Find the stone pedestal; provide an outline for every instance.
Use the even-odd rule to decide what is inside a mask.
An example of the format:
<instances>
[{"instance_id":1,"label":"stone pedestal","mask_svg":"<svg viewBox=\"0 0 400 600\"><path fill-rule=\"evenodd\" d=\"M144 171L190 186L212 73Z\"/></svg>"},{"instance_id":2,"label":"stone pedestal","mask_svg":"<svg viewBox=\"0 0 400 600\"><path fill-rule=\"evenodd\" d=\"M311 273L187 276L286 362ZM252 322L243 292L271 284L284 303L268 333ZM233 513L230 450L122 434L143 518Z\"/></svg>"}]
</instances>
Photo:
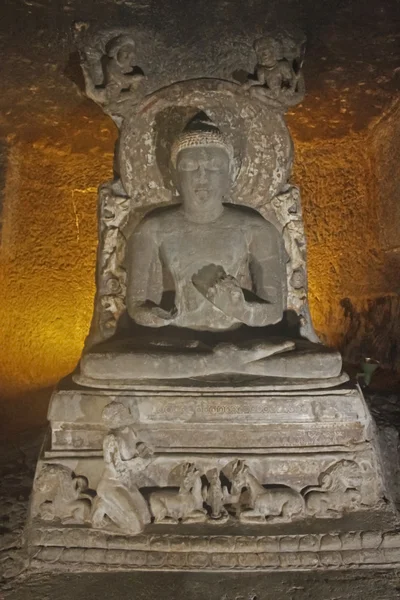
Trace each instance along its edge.
<instances>
[{"instance_id":1,"label":"stone pedestal","mask_svg":"<svg viewBox=\"0 0 400 600\"><path fill-rule=\"evenodd\" d=\"M380 565L400 562L400 537L392 532L397 522L394 494L381 457L377 433L360 389L348 382L329 389L308 389L294 390L270 381L255 380L233 385L232 380L218 385L174 382L142 385L131 390L87 389L68 381L54 393L49 410L50 430L38 465L27 533L33 564L41 568L86 570L175 569L194 570L328 568L371 564ZM94 527L91 519L104 472L103 441L109 432L101 415L113 403L124 404L132 416L130 427L138 438L154 454L140 459L135 475L135 484L150 507L153 522L147 524L139 535L128 535L111 522L105 527ZM154 491L179 495L184 475L184 465L193 464L201 480L204 513L195 518L193 513L174 520L156 513L150 499ZM214 515L216 484L220 492L220 514ZM85 501L88 510L76 510ZM76 482L87 481L83 490Z\"/></svg>"}]
</instances>

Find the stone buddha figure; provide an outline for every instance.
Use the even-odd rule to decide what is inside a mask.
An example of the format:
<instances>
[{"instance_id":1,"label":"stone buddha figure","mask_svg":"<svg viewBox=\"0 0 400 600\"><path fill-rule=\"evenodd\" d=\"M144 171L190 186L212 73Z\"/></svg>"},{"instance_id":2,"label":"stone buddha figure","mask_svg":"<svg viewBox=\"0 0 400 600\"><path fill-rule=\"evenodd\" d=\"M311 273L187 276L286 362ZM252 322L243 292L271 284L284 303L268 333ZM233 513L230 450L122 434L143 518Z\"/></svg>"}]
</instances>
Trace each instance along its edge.
<instances>
[{"instance_id":1,"label":"stone buddha figure","mask_svg":"<svg viewBox=\"0 0 400 600\"><path fill-rule=\"evenodd\" d=\"M283 322L286 306L286 256L282 238L275 226L253 209L229 203L229 195L233 177L234 159L233 149L221 132L204 113L199 113L187 126L172 146L171 159L181 203L152 211L146 215L130 236L127 245L127 312L134 324L131 339L106 341L83 356L81 363L81 375L96 380L124 380L173 379L234 374L284 378L327 379L340 376L342 364L340 354L317 344L274 332L274 326Z\"/></svg>"}]
</instances>

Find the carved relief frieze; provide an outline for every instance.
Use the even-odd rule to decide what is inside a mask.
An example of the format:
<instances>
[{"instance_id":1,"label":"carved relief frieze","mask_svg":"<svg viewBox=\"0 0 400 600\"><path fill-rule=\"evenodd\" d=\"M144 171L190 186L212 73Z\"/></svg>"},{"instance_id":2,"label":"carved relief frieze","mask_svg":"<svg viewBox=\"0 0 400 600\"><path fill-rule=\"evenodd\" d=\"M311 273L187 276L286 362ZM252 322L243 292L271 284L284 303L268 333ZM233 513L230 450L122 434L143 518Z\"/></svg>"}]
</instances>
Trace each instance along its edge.
<instances>
[{"instance_id":1,"label":"carved relief frieze","mask_svg":"<svg viewBox=\"0 0 400 600\"><path fill-rule=\"evenodd\" d=\"M360 461L345 459L336 460L319 474L317 487L304 484L296 489L272 479L260 478L244 459L235 459L211 468L205 468L192 462L184 461L176 463L166 478L172 485L157 484L155 472L164 480L167 467L152 452L136 435L132 416L127 407L118 402L112 402L104 408L104 419L111 428L104 438L104 468L96 492L89 490L87 477L75 476L70 469L61 465L44 465L36 481L34 516L44 520L58 519L64 524L91 524L92 528L123 532L128 535L135 535L142 532L147 524L207 523L217 525L228 521L246 523L289 523L309 518L340 518L346 513L366 510L379 504L378 490L367 490L375 485L372 465L364 459ZM259 460L259 466L269 460L265 458ZM148 486L150 479L154 485ZM155 468L149 469L154 462Z\"/></svg>"},{"instance_id":2,"label":"carved relief frieze","mask_svg":"<svg viewBox=\"0 0 400 600\"><path fill-rule=\"evenodd\" d=\"M305 52L305 37L301 34L296 36L286 31L278 31L256 40L253 46L257 59L254 75L250 76L244 87L252 98L256 98L272 109L285 112L289 107L299 103L304 99L305 90L304 77L302 71Z\"/></svg>"},{"instance_id":3,"label":"carved relief frieze","mask_svg":"<svg viewBox=\"0 0 400 600\"><path fill-rule=\"evenodd\" d=\"M81 65L85 81L86 95L97 104L119 124L124 116L143 96L143 84L145 80L145 75L140 67L139 62L137 45L133 35L129 33L110 32L97 35L81 51Z\"/></svg>"},{"instance_id":4,"label":"carved relief frieze","mask_svg":"<svg viewBox=\"0 0 400 600\"><path fill-rule=\"evenodd\" d=\"M116 528L133 535L141 532L146 524L151 520L148 505L139 490L137 479L141 471L145 469L152 455L152 451L138 439L133 427L133 419L128 408L120 402L112 402L103 409L103 420L109 430L104 439L103 445L104 469L97 490L97 495L93 505L92 524L94 528Z\"/></svg>"},{"instance_id":5,"label":"carved relief frieze","mask_svg":"<svg viewBox=\"0 0 400 600\"><path fill-rule=\"evenodd\" d=\"M98 341L98 337L106 339L114 334L119 320L125 310L126 282L126 269L124 265L126 244L125 229L128 222L130 211L130 200L126 195L122 195L121 187L109 183L100 187L99 194L99 237L97 283L97 322L94 327L100 331L91 342Z\"/></svg>"},{"instance_id":6,"label":"carved relief frieze","mask_svg":"<svg viewBox=\"0 0 400 600\"><path fill-rule=\"evenodd\" d=\"M84 475L75 475L71 469L61 464L43 464L40 469L35 479L33 500L31 509L32 517L37 517L45 521L59 520L64 524L86 524L90 522L90 518L93 495L89 489L88 480Z\"/></svg>"}]
</instances>

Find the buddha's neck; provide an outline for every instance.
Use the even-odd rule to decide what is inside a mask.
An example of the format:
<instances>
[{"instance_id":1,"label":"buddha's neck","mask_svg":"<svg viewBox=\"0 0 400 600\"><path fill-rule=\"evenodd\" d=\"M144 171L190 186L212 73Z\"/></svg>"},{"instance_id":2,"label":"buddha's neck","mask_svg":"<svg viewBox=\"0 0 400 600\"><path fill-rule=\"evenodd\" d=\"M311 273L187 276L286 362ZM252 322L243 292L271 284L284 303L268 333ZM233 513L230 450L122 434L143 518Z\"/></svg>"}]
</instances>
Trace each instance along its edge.
<instances>
[{"instance_id":1,"label":"buddha's neck","mask_svg":"<svg viewBox=\"0 0 400 600\"><path fill-rule=\"evenodd\" d=\"M206 223L216 221L221 215L224 209L223 203L208 207L203 207L197 208L184 205L184 212L185 218L189 221L197 223Z\"/></svg>"}]
</instances>

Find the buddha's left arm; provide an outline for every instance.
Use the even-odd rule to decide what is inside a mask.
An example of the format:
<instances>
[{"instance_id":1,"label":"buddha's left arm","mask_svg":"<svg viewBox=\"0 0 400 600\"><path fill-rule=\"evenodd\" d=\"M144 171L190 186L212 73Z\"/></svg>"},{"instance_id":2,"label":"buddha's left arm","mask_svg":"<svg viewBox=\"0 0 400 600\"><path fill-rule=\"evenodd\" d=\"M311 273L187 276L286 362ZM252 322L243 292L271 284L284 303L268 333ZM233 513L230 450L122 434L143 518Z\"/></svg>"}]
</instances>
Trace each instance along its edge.
<instances>
[{"instance_id":1,"label":"buddha's left arm","mask_svg":"<svg viewBox=\"0 0 400 600\"><path fill-rule=\"evenodd\" d=\"M254 292L264 303L247 303L253 309L252 326L263 326L276 323L282 319L286 301L286 265L283 241L276 228L269 221L254 229L249 247L251 272Z\"/></svg>"}]
</instances>

